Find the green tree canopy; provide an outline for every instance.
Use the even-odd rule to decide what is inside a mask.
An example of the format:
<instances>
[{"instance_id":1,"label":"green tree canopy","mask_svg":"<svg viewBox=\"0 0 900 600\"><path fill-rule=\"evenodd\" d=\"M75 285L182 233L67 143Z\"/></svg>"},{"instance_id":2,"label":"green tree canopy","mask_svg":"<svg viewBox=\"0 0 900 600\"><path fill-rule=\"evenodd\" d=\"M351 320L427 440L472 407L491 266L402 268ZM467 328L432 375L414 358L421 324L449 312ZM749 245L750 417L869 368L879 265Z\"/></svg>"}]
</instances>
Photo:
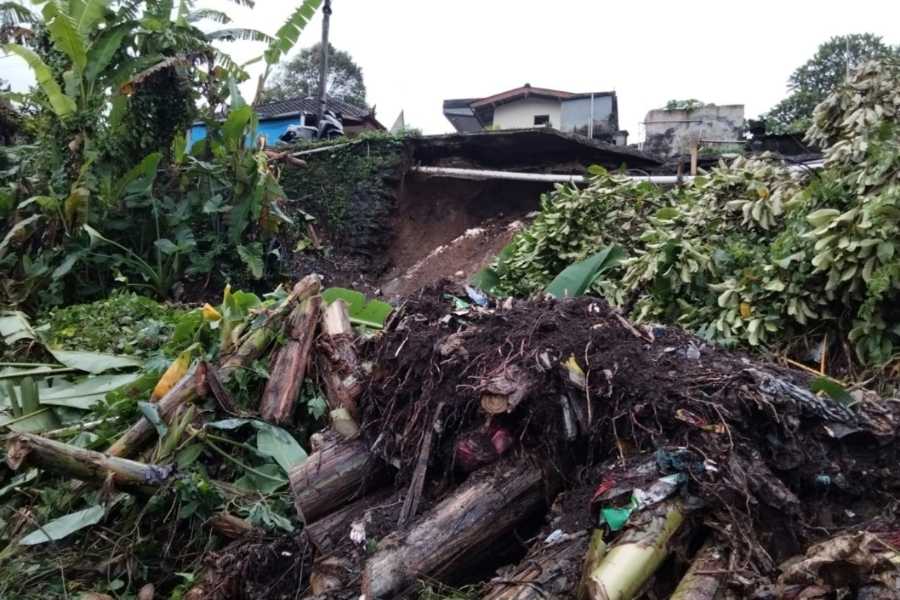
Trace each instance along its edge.
<instances>
[{"instance_id":1,"label":"green tree canopy","mask_svg":"<svg viewBox=\"0 0 900 600\"><path fill-rule=\"evenodd\" d=\"M814 108L845 80L847 72L870 58L900 57L900 47L892 47L884 43L882 37L869 33L833 37L821 45L814 56L793 72L789 79L788 86L791 94L762 116L768 133L803 132L810 126Z\"/></svg>"},{"instance_id":2,"label":"green tree canopy","mask_svg":"<svg viewBox=\"0 0 900 600\"><path fill-rule=\"evenodd\" d=\"M317 96L319 84L320 42L313 46L302 50L299 54L280 68L272 82L264 91L263 102L282 100L287 98ZM327 91L330 96L358 106L366 106L366 90L361 69L347 52L335 48L329 44Z\"/></svg>"}]
</instances>

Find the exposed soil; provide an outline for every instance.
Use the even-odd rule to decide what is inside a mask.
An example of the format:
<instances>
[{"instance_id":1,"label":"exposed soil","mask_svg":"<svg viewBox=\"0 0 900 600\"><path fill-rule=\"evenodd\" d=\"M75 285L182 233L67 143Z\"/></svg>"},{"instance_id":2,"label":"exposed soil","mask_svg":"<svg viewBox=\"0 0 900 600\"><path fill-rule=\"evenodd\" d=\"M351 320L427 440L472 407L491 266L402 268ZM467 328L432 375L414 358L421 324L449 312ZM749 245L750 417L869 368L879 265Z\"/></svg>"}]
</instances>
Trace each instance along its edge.
<instances>
[{"instance_id":1,"label":"exposed soil","mask_svg":"<svg viewBox=\"0 0 900 600\"><path fill-rule=\"evenodd\" d=\"M539 208L540 194L549 189L549 185L524 182L492 181L471 181L437 178L408 178L403 184L391 222L393 238L387 253L391 267L380 279L383 293L390 297L408 295L443 278L463 281L488 263L511 238L519 227L513 223L524 221L529 213Z\"/></svg>"},{"instance_id":2,"label":"exposed soil","mask_svg":"<svg viewBox=\"0 0 900 600\"><path fill-rule=\"evenodd\" d=\"M432 284L441 279L447 279L461 285L473 275L490 264L499 253L525 225L523 221L500 217L483 222L481 226L469 229L446 244L439 245L406 270L394 269L385 276L381 290L383 295L389 298L401 297L410 294L424 286Z\"/></svg>"}]
</instances>

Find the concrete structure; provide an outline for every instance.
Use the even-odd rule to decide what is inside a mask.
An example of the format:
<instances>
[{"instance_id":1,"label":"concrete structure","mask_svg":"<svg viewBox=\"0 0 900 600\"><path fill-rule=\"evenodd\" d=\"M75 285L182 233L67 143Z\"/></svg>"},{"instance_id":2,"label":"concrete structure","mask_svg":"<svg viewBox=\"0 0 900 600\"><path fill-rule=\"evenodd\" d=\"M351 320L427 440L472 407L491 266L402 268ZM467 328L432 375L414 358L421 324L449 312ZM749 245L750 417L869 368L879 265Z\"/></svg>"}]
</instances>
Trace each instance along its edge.
<instances>
[{"instance_id":1,"label":"concrete structure","mask_svg":"<svg viewBox=\"0 0 900 600\"><path fill-rule=\"evenodd\" d=\"M521 87L483 98L453 99L444 101L444 114L458 132L469 133L485 130L502 130L541 127L549 127L565 133L571 133L597 140L620 145L627 144L627 131L620 131L618 127L617 99L615 92L576 93L535 87L526 84Z\"/></svg>"},{"instance_id":2,"label":"concrete structure","mask_svg":"<svg viewBox=\"0 0 900 600\"><path fill-rule=\"evenodd\" d=\"M705 145L719 149L733 149L742 147L742 136L744 128L744 105L723 105L719 106L711 104L697 108L672 110L658 109L649 111L645 118L645 140L640 148L645 152L656 156L667 157L689 154L692 146L705 140L717 143ZM734 147L719 142L732 140L736 143Z\"/></svg>"},{"instance_id":3,"label":"concrete structure","mask_svg":"<svg viewBox=\"0 0 900 600\"><path fill-rule=\"evenodd\" d=\"M493 114L493 129L516 129L548 126L560 130L560 122L561 104L558 100L536 97L531 97L503 104L496 107Z\"/></svg>"}]
</instances>

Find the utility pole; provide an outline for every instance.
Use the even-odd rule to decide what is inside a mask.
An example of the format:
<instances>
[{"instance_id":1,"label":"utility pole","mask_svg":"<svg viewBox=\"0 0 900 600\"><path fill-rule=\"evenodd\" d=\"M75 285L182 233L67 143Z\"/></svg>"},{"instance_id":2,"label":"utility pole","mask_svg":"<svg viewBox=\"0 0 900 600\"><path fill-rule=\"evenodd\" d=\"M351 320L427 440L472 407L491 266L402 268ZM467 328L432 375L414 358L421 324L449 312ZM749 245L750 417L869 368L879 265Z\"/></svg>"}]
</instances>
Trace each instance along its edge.
<instances>
[{"instance_id":1,"label":"utility pole","mask_svg":"<svg viewBox=\"0 0 900 600\"><path fill-rule=\"evenodd\" d=\"M327 107L327 93L328 57L330 16L332 12L331 7L331 0L325 0L323 10L322 35L320 50L320 67L318 97L318 124L320 127Z\"/></svg>"}]
</instances>

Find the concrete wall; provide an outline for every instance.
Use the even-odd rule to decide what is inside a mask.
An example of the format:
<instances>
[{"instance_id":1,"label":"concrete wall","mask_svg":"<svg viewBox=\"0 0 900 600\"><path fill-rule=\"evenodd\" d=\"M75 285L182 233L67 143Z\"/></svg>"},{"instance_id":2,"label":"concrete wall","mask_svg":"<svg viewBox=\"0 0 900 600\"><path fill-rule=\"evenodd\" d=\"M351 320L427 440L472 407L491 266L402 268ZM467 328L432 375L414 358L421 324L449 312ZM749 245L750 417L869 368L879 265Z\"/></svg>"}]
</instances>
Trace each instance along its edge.
<instances>
[{"instance_id":1,"label":"concrete wall","mask_svg":"<svg viewBox=\"0 0 900 600\"><path fill-rule=\"evenodd\" d=\"M530 128L534 127L534 116L539 115L549 115L551 127L559 129L560 125L560 102L555 100L531 97L497 106L494 111L493 122L494 127L498 129L507 129Z\"/></svg>"},{"instance_id":2,"label":"concrete wall","mask_svg":"<svg viewBox=\"0 0 900 600\"><path fill-rule=\"evenodd\" d=\"M702 139L709 140L740 140L744 124L744 105L723 105L721 106L707 106L691 110L671 110L659 109L649 111L645 118L645 140L641 149L651 154L666 157L688 154L692 145ZM721 149L722 145L718 144L710 147Z\"/></svg>"}]
</instances>

